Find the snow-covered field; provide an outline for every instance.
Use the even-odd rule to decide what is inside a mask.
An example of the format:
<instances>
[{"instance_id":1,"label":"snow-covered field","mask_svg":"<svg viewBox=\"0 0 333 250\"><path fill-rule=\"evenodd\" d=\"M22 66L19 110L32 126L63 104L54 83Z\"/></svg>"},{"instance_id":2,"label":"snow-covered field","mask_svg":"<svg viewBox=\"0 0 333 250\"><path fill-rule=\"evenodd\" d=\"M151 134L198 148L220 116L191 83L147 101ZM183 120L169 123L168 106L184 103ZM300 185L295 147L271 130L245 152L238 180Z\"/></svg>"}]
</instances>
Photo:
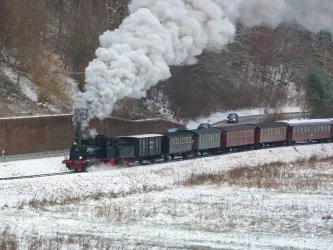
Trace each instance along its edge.
<instances>
[{"instance_id":1,"label":"snow-covered field","mask_svg":"<svg viewBox=\"0 0 333 250\"><path fill-rule=\"evenodd\" d=\"M16 241L20 249L93 249L330 249L333 245L333 159L322 159L333 156L333 144L314 144L258 150L190 160L127 168L93 168L87 173L19 180L0 181L0 231L5 231L14 235L0 234L0 249L2 241ZM4 176L34 174L49 172L66 171L61 163L62 157L54 158L4 163L0 165L0 178Z\"/></svg>"},{"instance_id":2,"label":"snow-covered field","mask_svg":"<svg viewBox=\"0 0 333 250\"><path fill-rule=\"evenodd\" d=\"M197 128L199 124L203 123L207 123L213 124L222 121L226 119L229 113L233 112L237 113L240 117L256 115L263 115L264 113L264 109L266 108L262 107L264 108L243 109L235 110L228 110L221 112L214 113L208 117L201 117L195 120L190 121L186 123L187 128L192 129L193 129ZM282 107L278 112L286 113L293 112L302 112L302 108L298 107L293 107L285 106L287 107ZM268 113L273 113L277 111L268 109Z\"/></svg>"}]
</instances>

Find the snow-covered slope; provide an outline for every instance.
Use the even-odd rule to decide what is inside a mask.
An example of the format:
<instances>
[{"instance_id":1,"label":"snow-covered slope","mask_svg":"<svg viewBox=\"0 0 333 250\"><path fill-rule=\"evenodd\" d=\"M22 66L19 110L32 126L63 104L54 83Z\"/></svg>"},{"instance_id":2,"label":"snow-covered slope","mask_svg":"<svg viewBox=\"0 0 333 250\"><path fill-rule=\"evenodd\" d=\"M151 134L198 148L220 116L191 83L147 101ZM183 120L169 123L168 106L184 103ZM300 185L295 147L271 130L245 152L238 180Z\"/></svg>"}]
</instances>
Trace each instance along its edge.
<instances>
[{"instance_id":1,"label":"snow-covered slope","mask_svg":"<svg viewBox=\"0 0 333 250\"><path fill-rule=\"evenodd\" d=\"M333 200L332 179L328 178L333 172L331 163L320 162L321 157L333 157L333 144L317 144L292 147L285 147L251 151L197 159L130 168L92 168L89 173L52 177L5 181L0 181L0 232L9 226L6 232L16 235L21 250L36 243L36 235L38 235L38 246L50 247L51 243L61 249L107 249L107 245L113 249L194 249L329 249L333 242L332 234L333 220L328 216L333 215L332 204ZM1 176L8 176L10 171L25 174L59 171L65 170L61 163L62 157L14 162L0 165L0 174L5 168L8 173ZM237 167L254 167L271 162L281 162L268 168L260 167L256 171L263 176L253 176L253 185L250 177L239 179L231 171ZM194 186L186 184L193 176L208 174L213 175L229 173L229 177L218 184L200 183ZM300 159L314 156L317 162L308 167Z\"/></svg>"},{"instance_id":2,"label":"snow-covered slope","mask_svg":"<svg viewBox=\"0 0 333 250\"><path fill-rule=\"evenodd\" d=\"M61 96L62 94L61 100L50 92L49 101L45 103L38 103L38 97L39 91L37 86L31 81L31 76L18 72L11 67L4 63L0 63L0 116L5 117L35 115L50 114L67 113L71 113L71 99L74 93L78 92L77 84L74 80L68 77L63 77L59 83L59 86L62 91ZM49 89L52 89L51 85Z\"/></svg>"}]
</instances>

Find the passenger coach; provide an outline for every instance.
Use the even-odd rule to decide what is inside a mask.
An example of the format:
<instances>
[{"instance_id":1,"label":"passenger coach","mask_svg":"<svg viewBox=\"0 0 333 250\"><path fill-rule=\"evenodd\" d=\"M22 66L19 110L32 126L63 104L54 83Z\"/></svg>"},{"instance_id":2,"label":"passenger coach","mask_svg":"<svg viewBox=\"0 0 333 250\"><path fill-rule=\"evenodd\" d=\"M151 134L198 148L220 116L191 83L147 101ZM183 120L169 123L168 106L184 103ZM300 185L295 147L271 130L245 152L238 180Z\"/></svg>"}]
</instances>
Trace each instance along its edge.
<instances>
[{"instance_id":1,"label":"passenger coach","mask_svg":"<svg viewBox=\"0 0 333 250\"><path fill-rule=\"evenodd\" d=\"M182 156L183 158L184 159L188 157L192 152L192 137L193 133L188 131L176 131L174 132L167 132L163 134L164 136L162 143L162 150L164 154L164 161L168 161L169 157L170 156L173 160L175 156Z\"/></svg>"},{"instance_id":2,"label":"passenger coach","mask_svg":"<svg viewBox=\"0 0 333 250\"><path fill-rule=\"evenodd\" d=\"M314 140L321 142L332 140L333 133L332 132L333 121L326 119L312 119L310 120L294 120L278 121L284 123L288 126L287 133L287 144L294 144L298 142L310 142Z\"/></svg>"},{"instance_id":3,"label":"passenger coach","mask_svg":"<svg viewBox=\"0 0 333 250\"><path fill-rule=\"evenodd\" d=\"M189 131L193 134L192 139L193 137L193 152L195 156L197 156L199 152L202 156L205 152L215 154L219 151L221 143L221 130L217 128L212 127L210 128L204 128L193 130L187 130Z\"/></svg>"},{"instance_id":4,"label":"passenger coach","mask_svg":"<svg viewBox=\"0 0 333 250\"><path fill-rule=\"evenodd\" d=\"M248 147L249 147L255 144L254 136L256 127L252 125L231 125L233 126L229 126L217 127L221 130L221 145L222 151L226 151L230 148L235 148L242 149Z\"/></svg>"},{"instance_id":5,"label":"passenger coach","mask_svg":"<svg viewBox=\"0 0 333 250\"><path fill-rule=\"evenodd\" d=\"M263 122L265 123L254 124L250 124L256 127L255 132L255 146L258 148L268 145L271 146L281 145L285 144L287 136L287 130L288 126L286 123L280 122Z\"/></svg>"}]
</instances>

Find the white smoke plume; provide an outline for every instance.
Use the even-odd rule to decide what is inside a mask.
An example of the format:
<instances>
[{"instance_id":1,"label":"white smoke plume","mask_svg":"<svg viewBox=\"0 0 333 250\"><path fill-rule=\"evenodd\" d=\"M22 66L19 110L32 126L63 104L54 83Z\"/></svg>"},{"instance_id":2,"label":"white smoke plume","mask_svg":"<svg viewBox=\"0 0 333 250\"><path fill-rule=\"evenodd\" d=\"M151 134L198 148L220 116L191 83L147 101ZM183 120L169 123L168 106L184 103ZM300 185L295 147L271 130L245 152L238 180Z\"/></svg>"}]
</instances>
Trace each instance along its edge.
<instances>
[{"instance_id":1,"label":"white smoke plume","mask_svg":"<svg viewBox=\"0 0 333 250\"><path fill-rule=\"evenodd\" d=\"M159 82L170 77L170 71L169 66L196 64L196 57L206 50L214 51L223 49L226 44L233 42L236 30L235 23L239 20L246 26L266 25L271 27L275 27L285 20L295 20L311 31L317 32L323 29L333 32L333 5L332 0L133 0L129 5L130 15L124 19L119 28L113 31L107 31L100 36L100 47L96 51L96 58L86 67L86 92L76 95L73 102L73 119L74 123L80 122L82 129L86 128L91 119L96 118L101 120L110 115L118 101L125 97L144 98L147 89Z\"/></svg>"}]
</instances>

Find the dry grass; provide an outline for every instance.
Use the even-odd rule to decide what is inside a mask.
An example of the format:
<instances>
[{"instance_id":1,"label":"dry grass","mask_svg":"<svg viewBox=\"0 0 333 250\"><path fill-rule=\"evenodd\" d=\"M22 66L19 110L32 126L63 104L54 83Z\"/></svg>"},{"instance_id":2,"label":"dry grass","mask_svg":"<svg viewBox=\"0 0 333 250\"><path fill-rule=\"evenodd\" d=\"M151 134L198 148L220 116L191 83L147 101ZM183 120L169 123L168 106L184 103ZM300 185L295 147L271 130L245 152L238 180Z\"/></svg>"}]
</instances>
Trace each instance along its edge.
<instances>
[{"instance_id":1,"label":"dry grass","mask_svg":"<svg viewBox=\"0 0 333 250\"><path fill-rule=\"evenodd\" d=\"M219 173L214 174L210 173L205 173L197 175L192 174L190 178L183 183L183 185L188 186L192 186L199 185L207 183L214 184L219 184L226 183L229 185L234 185L251 187L266 188L273 188L275 183L270 180L277 179L290 178L292 174L289 174L284 171L280 171L279 168L285 164L282 162L278 161L254 167L242 166L234 168L226 172L222 171Z\"/></svg>"},{"instance_id":2,"label":"dry grass","mask_svg":"<svg viewBox=\"0 0 333 250\"><path fill-rule=\"evenodd\" d=\"M3 250L13 250L17 249L18 245L17 241L18 241L17 237L16 235L11 233L9 227L5 227L7 228L0 234L0 249Z\"/></svg>"},{"instance_id":3,"label":"dry grass","mask_svg":"<svg viewBox=\"0 0 333 250\"><path fill-rule=\"evenodd\" d=\"M324 179L330 178L330 175L313 175L311 171L314 171L319 163L333 162L333 157L321 158L320 160L317 155L313 155L308 158L298 158L293 164L288 164L278 161L253 167L245 166L240 166L227 171L223 171L216 173L212 173L192 174L187 180L183 182L183 185L188 186L193 186L205 184L222 185L237 186L251 188L282 189L302 189L306 188L314 190L318 190L326 183Z\"/></svg>"},{"instance_id":4,"label":"dry grass","mask_svg":"<svg viewBox=\"0 0 333 250\"><path fill-rule=\"evenodd\" d=\"M97 201L106 198L113 199L121 197L125 197L131 195L144 193L148 193L154 191L162 191L166 188L159 188L143 185L142 188L134 188L128 191L121 192L115 193L113 191L106 193L102 191L98 191L95 193L84 196L68 196L61 199L57 197L48 199L40 199L36 196L30 200L21 202L18 206L19 209L23 209L24 206L27 205L33 208L42 208L46 206L63 206L72 204L76 204L88 200L93 200Z\"/></svg>"},{"instance_id":5,"label":"dry grass","mask_svg":"<svg viewBox=\"0 0 333 250\"><path fill-rule=\"evenodd\" d=\"M97 237L85 235L79 235L74 234L70 235L58 235L53 238L48 238L37 235L32 237L27 235L27 250L46 249L72 249L75 245L75 249L89 250L92 249L103 249L107 250L112 249L113 241L112 239L101 237ZM19 249L19 241L17 236L11 232L10 228L8 226L5 231L0 234L0 250L14 250ZM120 245L118 241L117 246Z\"/></svg>"}]
</instances>

